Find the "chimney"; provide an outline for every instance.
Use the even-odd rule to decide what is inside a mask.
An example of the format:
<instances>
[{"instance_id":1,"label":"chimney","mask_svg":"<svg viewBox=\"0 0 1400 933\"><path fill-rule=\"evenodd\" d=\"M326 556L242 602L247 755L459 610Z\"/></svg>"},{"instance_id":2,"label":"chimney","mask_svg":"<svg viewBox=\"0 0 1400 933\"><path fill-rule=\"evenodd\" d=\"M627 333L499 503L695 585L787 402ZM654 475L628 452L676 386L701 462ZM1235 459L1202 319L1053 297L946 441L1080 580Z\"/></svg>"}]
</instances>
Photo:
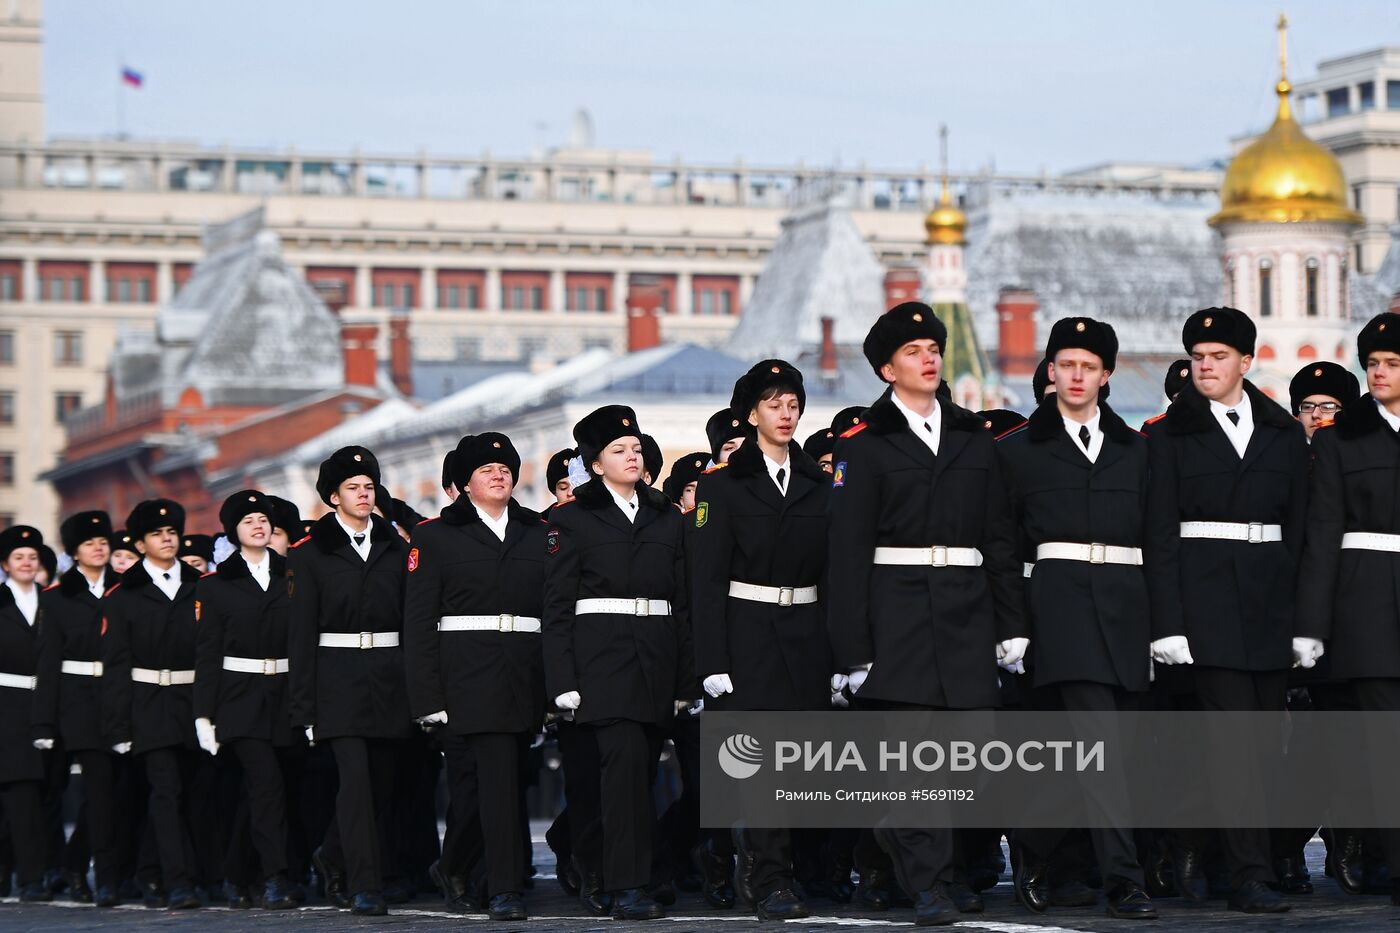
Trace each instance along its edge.
<instances>
[{"instance_id":1,"label":"chimney","mask_svg":"<svg viewBox=\"0 0 1400 933\"><path fill-rule=\"evenodd\" d=\"M829 316L822 316L820 320L822 335L819 368L819 376L826 381L835 381L839 375L838 359L834 339L834 319Z\"/></svg>"},{"instance_id":2,"label":"chimney","mask_svg":"<svg viewBox=\"0 0 1400 933\"><path fill-rule=\"evenodd\" d=\"M1004 287L1000 291L996 308L999 326L998 367L1003 376L1016 377L1032 376L1042 356L1036 337L1035 317L1038 310L1038 299L1032 290L1016 287Z\"/></svg>"},{"instance_id":3,"label":"chimney","mask_svg":"<svg viewBox=\"0 0 1400 933\"><path fill-rule=\"evenodd\" d=\"M636 352L658 346L660 342L658 310L661 304L661 289L660 280L658 276L637 274L630 276L627 299L628 317L628 352Z\"/></svg>"},{"instance_id":4,"label":"chimney","mask_svg":"<svg viewBox=\"0 0 1400 933\"><path fill-rule=\"evenodd\" d=\"M361 323L342 325L342 341L344 364L344 378L347 386L375 387L377 383L377 366L378 360L377 345L378 325L373 323Z\"/></svg>"},{"instance_id":5,"label":"chimney","mask_svg":"<svg viewBox=\"0 0 1400 933\"><path fill-rule=\"evenodd\" d=\"M412 346L409 337L410 316L404 308L392 312L389 323L390 329L390 371L393 384L405 397L411 397L413 393L412 366Z\"/></svg>"},{"instance_id":6,"label":"chimney","mask_svg":"<svg viewBox=\"0 0 1400 933\"><path fill-rule=\"evenodd\" d=\"M900 267L887 270L884 279L885 305L887 309L904 302L920 300L922 282L920 272L917 268L907 267Z\"/></svg>"}]
</instances>

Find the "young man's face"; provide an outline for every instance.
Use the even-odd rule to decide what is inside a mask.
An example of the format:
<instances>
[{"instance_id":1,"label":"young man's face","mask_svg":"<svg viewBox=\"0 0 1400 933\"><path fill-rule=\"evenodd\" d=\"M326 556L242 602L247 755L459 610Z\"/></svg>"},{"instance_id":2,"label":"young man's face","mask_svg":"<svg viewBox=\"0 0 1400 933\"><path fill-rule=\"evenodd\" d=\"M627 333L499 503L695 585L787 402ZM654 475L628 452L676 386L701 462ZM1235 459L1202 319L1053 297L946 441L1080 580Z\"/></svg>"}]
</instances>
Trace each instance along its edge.
<instances>
[{"instance_id":1,"label":"young man's face","mask_svg":"<svg viewBox=\"0 0 1400 933\"><path fill-rule=\"evenodd\" d=\"M1199 343L1192 348L1192 378L1198 391L1208 399L1216 401L1232 397L1242 384L1252 362L1252 357L1242 354L1234 348L1221 343Z\"/></svg>"},{"instance_id":2,"label":"young man's face","mask_svg":"<svg viewBox=\"0 0 1400 933\"><path fill-rule=\"evenodd\" d=\"M1319 425L1329 422L1335 417L1341 406L1339 401L1331 396L1320 394L1306 396L1299 404L1299 411L1295 418L1304 428L1306 434L1310 439Z\"/></svg>"},{"instance_id":3,"label":"young man's face","mask_svg":"<svg viewBox=\"0 0 1400 933\"><path fill-rule=\"evenodd\" d=\"M800 405L796 393L784 393L768 399L761 399L748 415L749 424L755 427L758 435L773 444L786 445L790 443L795 432L801 415Z\"/></svg>"},{"instance_id":4,"label":"young man's face","mask_svg":"<svg viewBox=\"0 0 1400 933\"><path fill-rule=\"evenodd\" d=\"M695 508L695 496L698 485L698 481L693 481L685 485L681 495L680 504L682 510L687 511Z\"/></svg>"},{"instance_id":5,"label":"young man's face","mask_svg":"<svg viewBox=\"0 0 1400 933\"><path fill-rule=\"evenodd\" d=\"M473 503L484 506L503 506L509 501L515 483L510 468L503 464L495 463L482 465L470 475L467 491Z\"/></svg>"},{"instance_id":6,"label":"young man's face","mask_svg":"<svg viewBox=\"0 0 1400 933\"><path fill-rule=\"evenodd\" d=\"M124 573L140 560L139 555L126 550L120 550L112 553L110 565L115 574L120 574Z\"/></svg>"},{"instance_id":7,"label":"young man's face","mask_svg":"<svg viewBox=\"0 0 1400 933\"><path fill-rule=\"evenodd\" d=\"M180 558L180 560L197 570L202 574L208 571L208 562L200 555L189 554Z\"/></svg>"},{"instance_id":8,"label":"young man's face","mask_svg":"<svg viewBox=\"0 0 1400 933\"><path fill-rule=\"evenodd\" d=\"M1060 350L1050 365L1051 378L1055 396L1062 407L1071 411L1088 410L1095 406L1102 387L1109 380L1109 372L1103 368L1102 359L1096 354L1080 348Z\"/></svg>"},{"instance_id":9,"label":"young man's face","mask_svg":"<svg viewBox=\"0 0 1400 933\"><path fill-rule=\"evenodd\" d=\"M104 537L98 537L89 539L79 544L73 557L76 563L82 567L91 570L99 569L107 564L111 554L108 540Z\"/></svg>"},{"instance_id":10,"label":"young man's face","mask_svg":"<svg viewBox=\"0 0 1400 933\"><path fill-rule=\"evenodd\" d=\"M145 534L137 544L138 549L144 555L162 562L173 562L179 546L179 535L173 527L165 526Z\"/></svg>"},{"instance_id":11,"label":"young man's face","mask_svg":"<svg viewBox=\"0 0 1400 933\"><path fill-rule=\"evenodd\" d=\"M574 500L572 483L569 478L565 477L558 480L554 485L552 492L555 497L557 505L565 504Z\"/></svg>"},{"instance_id":12,"label":"young man's face","mask_svg":"<svg viewBox=\"0 0 1400 933\"><path fill-rule=\"evenodd\" d=\"M736 437L726 440L719 450L719 454L716 459L716 463L726 463L732 454L744 444L745 437Z\"/></svg>"},{"instance_id":13,"label":"young man's face","mask_svg":"<svg viewBox=\"0 0 1400 933\"><path fill-rule=\"evenodd\" d=\"M345 479L331 495L331 505L344 515L363 521L368 519L375 507L375 484L368 475L360 475Z\"/></svg>"},{"instance_id":14,"label":"young man's face","mask_svg":"<svg viewBox=\"0 0 1400 933\"><path fill-rule=\"evenodd\" d=\"M881 370L882 377L897 389L916 394L932 394L936 392L940 383L942 362L941 349L936 341L926 338L908 342L897 349Z\"/></svg>"},{"instance_id":15,"label":"young man's face","mask_svg":"<svg viewBox=\"0 0 1400 933\"><path fill-rule=\"evenodd\" d=\"M1366 361L1366 375L1368 390L1377 402L1386 405L1400 400L1400 354L1387 351L1377 351L1369 354Z\"/></svg>"}]
</instances>

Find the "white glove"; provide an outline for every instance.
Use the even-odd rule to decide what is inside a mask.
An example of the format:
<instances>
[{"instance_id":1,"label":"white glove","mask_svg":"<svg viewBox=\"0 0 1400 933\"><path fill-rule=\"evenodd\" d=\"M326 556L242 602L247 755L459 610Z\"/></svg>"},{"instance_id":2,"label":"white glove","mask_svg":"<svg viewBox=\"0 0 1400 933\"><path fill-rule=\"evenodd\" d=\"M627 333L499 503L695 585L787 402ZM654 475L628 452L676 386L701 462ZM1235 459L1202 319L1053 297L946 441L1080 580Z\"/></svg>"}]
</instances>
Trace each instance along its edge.
<instances>
[{"instance_id":1,"label":"white glove","mask_svg":"<svg viewBox=\"0 0 1400 933\"><path fill-rule=\"evenodd\" d=\"M831 706L844 709L849 707L849 699L844 695L843 690L847 686L849 679L845 674L833 674L830 679L831 699Z\"/></svg>"},{"instance_id":2,"label":"white glove","mask_svg":"<svg viewBox=\"0 0 1400 933\"><path fill-rule=\"evenodd\" d=\"M867 679L869 673L873 666L873 662L852 670L847 676L847 685L852 695L855 695Z\"/></svg>"},{"instance_id":3,"label":"white glove","mask_svg":"<svg viewBox=\"0 0 1400 933\"><path fill-rule=\"evenodd\" d=\"M220 746L215 737L215 728L210 719L201 717L195 720L195 729L198 742L201 748L212 755L217 755Z\"/></svg>"},{"instance_id":4,"label":"white glove","mask_svg":"<svg viewBox=\"0 0 1400 933\"><path fill-rule=\"evenodd\" d=\"M1308 637L1294 637L1292 641L1293 667L1312 668L1325 652L1325 647L1322 641Z\"/></svg>"},{"instance_id":5,"label":"white glove","mask_svg":"<svg viewBox=\"0 0 1400 933\"><path fill-rule=\"evenodd\" d=\"M33 739L33 747L39 750L52 750L55 743L52 738Z\"/></svg>"},{"instance_id":6,"label":"white glove","mask_svg":"<svg viewBox=\"0 0 1400 933\"><path fill-rule=\"evenodd\" d=\"M116 753L122 755L130 753L132 746L131 741L118 743L112 746L112 750Z\"/></svg>"},{"instance_id":7,"label":"white glove","mask_svg":"<svg viewBox=\"0 0 1400 933\"><path fill-rule=\"evenodd\" d=\"M436 727L448 725L448 715L445 709L422 717L418 720L419 724L424 727Z\"/></svg>"},{"instance_id":8,"label":"white glove","mask_svg":"<svg viewBox=\"0 0 1400 933\"><path fill-rule=\"evenodd\" d=\"M733 686L730 677L727 673L717 673L705 677L702 685L706 694L715 699L723 694L733 692Z\"/></svg>"},{"instance_id":9,"label":"white glove","mask_svg":"<svg viewBox=\"0 0 1400 933\"><path fill-rule=\"evenodd\" d=\"M1010 671L1016 668L1021 668L1015 672L1023 673L1024 669L1021 665L1029 645L1029 639L1025 637L1014 637L1000 642L996 647L997 665Z\"/></svg>"},{"instance_id":10,"label":"white glove","mask_svg":"<svg viewBox=\"0 0 1400 933\"><path fill-rule=\"evenodd\" d=\"M307 726L304 730L305 735L309 743L313 745L315 744L314 726Z\"/></svg>"},{"instance_id":11,"label":"white glove","mask_svg":"<svg viewBox=\"0 0 1400 933\"><path fill-rule=\"evenodd\" d=\"M577 691L569 691L556 697L554 702L557 707L562 710L577 710L581 704L581 694Z\"/></svg>"},{"instance_id":12,"label":"white glove","mask_svg":"<svg viewBox=\"0 0 1400 933\"><path fill-rule=\"evenodd\" d=\"M1194 663L1187 638L1183 636L1170 636L1153 641L1150 646L1152 660L1157 663L1169 665Z\"/></svg>"}]
</instances>

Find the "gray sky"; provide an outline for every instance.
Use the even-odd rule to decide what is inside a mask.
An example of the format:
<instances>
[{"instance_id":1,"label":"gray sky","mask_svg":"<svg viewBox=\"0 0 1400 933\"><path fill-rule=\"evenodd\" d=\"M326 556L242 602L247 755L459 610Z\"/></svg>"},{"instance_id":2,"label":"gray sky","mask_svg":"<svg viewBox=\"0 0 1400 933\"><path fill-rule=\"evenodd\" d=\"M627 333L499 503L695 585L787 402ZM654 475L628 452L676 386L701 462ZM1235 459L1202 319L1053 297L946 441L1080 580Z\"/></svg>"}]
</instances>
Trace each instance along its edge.
<instances>
[{"instance_id":1,"label":"gray sky","mask_svg":"<svg viewBox=\"0 0 1400 933\"><path fill-rule=\"evenodd\" d=\"M976 168L993 159L1000 170L1063 170L1112 159L1194 162L1227 154L1230 137L1266 125L1274 105L1276 0L1181 0L1177 2L825 2L536 2L370 2L366 0L242 0L233 4L179 0L46 0L45 77L48 134L107 134L116 131L121 63L145 73L146 87L126 95L126 129L134 136L182 138L209 143L408 153L423 147L441 154L521 154L565 139L578 106L593 112L598 146L648 148L660 159L724 160L903 167L937 162L937 124L950 125L953 168ZM1400 42L1400 2L1311 2L1289 8L1292 78L1310 77L1318 60Z\"/></svg>"}]
</instances>

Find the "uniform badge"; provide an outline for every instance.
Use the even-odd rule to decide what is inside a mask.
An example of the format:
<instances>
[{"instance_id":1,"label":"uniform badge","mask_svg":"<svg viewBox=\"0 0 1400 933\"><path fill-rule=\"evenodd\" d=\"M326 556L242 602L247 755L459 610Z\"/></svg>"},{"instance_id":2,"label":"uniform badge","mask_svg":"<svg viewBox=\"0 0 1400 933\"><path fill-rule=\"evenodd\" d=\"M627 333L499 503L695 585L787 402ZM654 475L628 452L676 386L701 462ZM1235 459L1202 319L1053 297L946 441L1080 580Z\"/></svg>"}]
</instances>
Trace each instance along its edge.
<instances>
[{"instance_id":1,"label":"uniform badge","mask_svg":"<svg viewBox=\"0 0 1400 933\"><path fill-rule=\"evenodd\" d=\"M706 524L708 517L708 502L701 502L696 505L695 512L695 525L697 529L702 527Z\"/></svg>"},{"instance_id":2,"label":"uniform badge","mask_svg":"<svg viewBox=\"0 0 1400 933\"><path fill-rule=\"evenodd\" d=\"M407 563L407 569L409 573L416 571L419 565L419 549L415 547L410 550Z\"/></svg>"},{"instance_id":3,"label":"uniform badge","mask_svg":"<svg viewBox=\"0 0 1400 933\"><path fill-rule=\"evenodd\" d=\"M547 547L547 553L551 555L558 553L560 545L560 534L558 529L552 528L547 531L546 541Z\"/></svg>"},{"instance_id":4,"label":"uniform badge","mask_svg":"<svg viewBox=\"0 0 1400 933\"><path fill-rule=\"evenodd\" d=\"M194 605L194 610L196 622L201 621L201 616L202 604L200 600L195 600Z\"/></svg>"},{"instance_id":5,"label":"uniform badge","mask_svg":"<svg viewBox=\"0 0 1400 933\"><path fill-rule=\"evenodd\" d=\"M847 465L846 461L841 461L836 464L833 470L833 487L843 487L845 478Z\"/></svg>"},{"instance_id":6,"label":"uniform badge","mask_svg":"<svg viewBox=\"0 0 1400 933\"><path fill-rule=\"evenodd\" d=\"M294 594L294 572L291 568L287 568L285 573L287 584L287 594L290 599Z\"/></svg>"}]
</instances>

